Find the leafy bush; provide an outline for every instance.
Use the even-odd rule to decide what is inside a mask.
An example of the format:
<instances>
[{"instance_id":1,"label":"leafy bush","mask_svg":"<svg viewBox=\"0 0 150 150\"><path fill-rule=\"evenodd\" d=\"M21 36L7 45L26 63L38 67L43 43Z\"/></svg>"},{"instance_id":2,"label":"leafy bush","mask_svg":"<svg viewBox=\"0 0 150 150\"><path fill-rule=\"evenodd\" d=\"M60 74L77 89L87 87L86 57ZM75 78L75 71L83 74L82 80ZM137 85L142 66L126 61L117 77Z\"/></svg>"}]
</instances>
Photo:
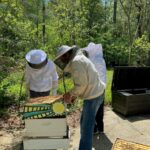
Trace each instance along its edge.
<instances>
[{"instance_id":1,"label":"leafy bush","mask_svg":"<svg viewBox=\"0 0 150 150\"><path fill-rule=\"evenodd\" d=\"M114 34L109 32L104 34L99 38L99 42L97 43L101 43L103 48L103 51L106 63L108 67L118 66L121 65L121 66L129 64L128 63L128 52L127 50L128 46L127 39L126 41L125 37L116 37L113 35Z\"/></svg>"},{"instance_id":2,"label":"leafy bush","mask_svg":"<svg viewBox=\"0 0 150 150\"><path fill-rule=\"evenodd\" d=\"M20 96L20 91L23 72L14 72L12 73L6 78L1 82L0 91L0 96L1 100L5 105L7 100L8 101L10 102L8 103L18 103L19 100L25 100L26 98L25 87L23 84L22 88L22 92Z\"/></svg>"},{"instance_id":3,"label":"leafy bush","mask_svg":"<svg viewBox=\"0 0 150 150\"><path fill-rule=\"evenodd\" d=\"M3 108L11 104L12 104L13 100L13 98L8 96L7 94L7 90L10 85L10 83L7 83L3 85L0 87L0 108Z\"/></svg>"},{"instance_id":4,"label":"leafy bush","mask_svg":"<svg viewBox=\"0 0 150 150\"><path fill-rule=\"evenodd\" d=\"M150 42L148 40L148 36L146 35L144 35L140 38L136 39L133 45L132 54L132 59L133 57L132 62L136 65L143 66L150 65Z\"/></svg>"}]
</instances>

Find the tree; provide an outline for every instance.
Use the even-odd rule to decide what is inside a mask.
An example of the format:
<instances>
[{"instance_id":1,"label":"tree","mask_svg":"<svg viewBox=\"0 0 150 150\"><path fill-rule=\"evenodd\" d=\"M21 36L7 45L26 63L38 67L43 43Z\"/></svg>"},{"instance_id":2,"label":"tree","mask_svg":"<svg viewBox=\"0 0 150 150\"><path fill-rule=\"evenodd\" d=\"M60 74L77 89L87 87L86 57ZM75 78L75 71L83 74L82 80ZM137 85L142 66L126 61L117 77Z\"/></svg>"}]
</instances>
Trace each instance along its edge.
<instances>
[{"instance_id":1,"label":"tree","mask_svg":"<svg viewBox=\"0 0 150 150\"><path fill-rule=\"evenodd\" d=\"M116 23L117 10L117 0L114 0L114 9L113 18L113 22Z\"/></svg>"},{"instance_id":2,"label":"tree","mask_svg":"<svg viewBox=\"0 0 150 150\"><path fill-rule=\"evenodd\" d=\"M43 43L45 46L45 31L46 33L45 29L46 31L45 24L45 12L46 14L45 9L45 0L42 1L42 5L43 9L42 7L43 19L43 23L42 21L43 25L42 26L43 30L42 28L43 38Z\"/></svg>"}]
</instances>

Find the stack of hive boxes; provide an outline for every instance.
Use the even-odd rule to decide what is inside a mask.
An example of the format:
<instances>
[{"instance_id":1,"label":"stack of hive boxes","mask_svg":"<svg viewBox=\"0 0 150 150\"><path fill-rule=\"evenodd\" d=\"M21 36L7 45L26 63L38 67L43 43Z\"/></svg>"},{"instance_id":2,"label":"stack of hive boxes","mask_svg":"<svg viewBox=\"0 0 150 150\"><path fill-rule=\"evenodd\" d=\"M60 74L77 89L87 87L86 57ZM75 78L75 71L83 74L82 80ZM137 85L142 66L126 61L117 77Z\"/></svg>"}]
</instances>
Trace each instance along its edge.
<instances>
[{"instance_id":1,"label":"stack of hive boxes","mask_svg":"<svg viewBox=\"0 0 150 150\"><path fill-rule=\"evenodd\" d=\"M25 121L25 135L23 141L24 149L27 150L36 149L34 150L56 149L60 149L67 150L69 146L69 132L66 121L65 107L61 96L56 96L58 97L46 97L35 99L30 100L30 102L25 105L24 108L23 114Z\"/></svg>"}]
</instances>

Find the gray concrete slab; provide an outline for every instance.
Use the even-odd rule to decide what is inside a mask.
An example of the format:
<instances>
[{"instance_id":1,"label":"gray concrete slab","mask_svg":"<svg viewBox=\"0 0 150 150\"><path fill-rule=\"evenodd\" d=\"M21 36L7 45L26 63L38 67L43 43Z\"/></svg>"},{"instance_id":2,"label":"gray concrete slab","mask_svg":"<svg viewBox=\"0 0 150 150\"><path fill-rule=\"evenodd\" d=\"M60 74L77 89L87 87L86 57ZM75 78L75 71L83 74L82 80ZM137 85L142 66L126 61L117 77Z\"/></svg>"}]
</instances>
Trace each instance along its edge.
<instances>
[{"instance_id":1,"label":"gray concrete slab","mask_svg":"<svg viewBox=\"0 0 150 150\"><path fill-rule=\"evenodd\" d=\"M104 128L104 133L99 135L94 135L93 138L93 148L96 150L111 150L111 148L116 139L119 138L130 141L147 145L150 145L150 114L148 115L140 115L128 117L125 117L112 111L113 110L109 107L105 107L104 120L104 124L105 130ZM80 135L80 131L79 126L71 131L73 133L71 137L70 146L69 150L73 150L78 147Z\"/></svg>"}]
</instances>

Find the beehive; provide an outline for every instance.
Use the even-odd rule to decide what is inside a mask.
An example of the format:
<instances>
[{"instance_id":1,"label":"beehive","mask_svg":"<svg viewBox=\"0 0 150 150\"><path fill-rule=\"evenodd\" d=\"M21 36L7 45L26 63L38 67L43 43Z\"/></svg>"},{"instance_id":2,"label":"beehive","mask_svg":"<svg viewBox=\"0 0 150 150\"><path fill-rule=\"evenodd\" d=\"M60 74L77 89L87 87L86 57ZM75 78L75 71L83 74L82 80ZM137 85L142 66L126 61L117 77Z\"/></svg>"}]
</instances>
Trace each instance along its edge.
<instances>
[{"instance_id":1,"label":"beehive","mask_svg":"<svg viewBox=\"0 0 150 150\"><path fill-rule=\"evenodd\" d=\"M62 95L58 96L50 96L42 97L31 99L28 101L24 107L23 113L23 117L25 120L25 133L23 142L24 146L24 149L29 150L33 149L37 150L54 149L60 149L58 148L64 149L68 149L69 145L69 130L67 126L66 119L66 113L65 104L64 104Z\"/></svg>"},{"instance_id":2,"label":"beehive","mask_svg":"<svg viewBox=\"0 0 150 150\"><path fill-rule=\"evenodd\" d=\"M49 118L56 117L65 115L65 106L62 99L62 98L61 94L60 96L50 96L42 97L31 99L25 104L22 114L23 114L23 118L26 119L32 119Z\"/></svg>"}]
</instances>

